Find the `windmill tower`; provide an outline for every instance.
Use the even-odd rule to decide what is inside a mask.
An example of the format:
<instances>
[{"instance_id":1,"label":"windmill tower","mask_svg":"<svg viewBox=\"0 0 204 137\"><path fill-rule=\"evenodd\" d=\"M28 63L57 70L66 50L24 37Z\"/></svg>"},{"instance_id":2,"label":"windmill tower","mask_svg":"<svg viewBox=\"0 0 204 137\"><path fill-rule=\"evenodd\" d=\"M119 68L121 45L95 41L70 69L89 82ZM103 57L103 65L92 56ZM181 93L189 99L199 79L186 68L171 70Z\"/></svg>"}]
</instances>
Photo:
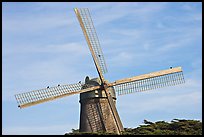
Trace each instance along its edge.
<instances>
[{"instance_id":1,"label":"windmill tower","mask_svg":"<svg viewBox=\"0 0 204 137\"><path fill-rule=\"evenodd\" d=\"M32 91L15 95L18 105L18 107L23 108L31 106L67 96L76 94L80 94L80 124L79 128L80 132L100 132L98 131L113 132L119 134L124 131L123 126L116 108L116 92L119 95L128 94L136 92L145 91L159 88L167 86L171 86L179 84L184 83L184 79L181 67L177 67L150 73L123 79L114 81L115 82L109 82L104 78L103 74L107 72L106 64L104 58L97 35L88 8L75 8L74 10L79 22L92 55L93 60L97 70L99 77L91 79L89 79L88 75L85 79L85 82L60 86L37 90Z\"/></svg>"}]
</instances>

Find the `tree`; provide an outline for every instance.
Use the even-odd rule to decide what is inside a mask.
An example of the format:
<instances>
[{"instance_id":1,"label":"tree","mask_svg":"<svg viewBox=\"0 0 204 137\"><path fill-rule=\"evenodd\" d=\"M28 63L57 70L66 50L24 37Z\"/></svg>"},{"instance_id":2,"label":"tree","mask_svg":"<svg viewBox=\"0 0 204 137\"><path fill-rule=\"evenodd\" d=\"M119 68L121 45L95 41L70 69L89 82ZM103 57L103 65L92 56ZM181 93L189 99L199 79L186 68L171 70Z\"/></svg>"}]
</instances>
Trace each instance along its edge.
<instances>
[{"instance_id":1,"label":"tree","mask_svg":"<svg viewBox=\"0 0 204 137\"><path fill-rule=\"evenodd\" d=\"M151 121L144 120L144 124L146 125L140 125L139 127L133 128L124 128L125 131L121 133L123 134L121 135L202 135L202 122L201 122L197 120L192 120L178 119L174 119L169 123L164 121L150 122ZM64 135L114 135L114 133L107 133L103 132L95 133L83 133L78 131L80 130L76 129L72 129L72 133L67 133Z\"/></svg>"}]
</instances>

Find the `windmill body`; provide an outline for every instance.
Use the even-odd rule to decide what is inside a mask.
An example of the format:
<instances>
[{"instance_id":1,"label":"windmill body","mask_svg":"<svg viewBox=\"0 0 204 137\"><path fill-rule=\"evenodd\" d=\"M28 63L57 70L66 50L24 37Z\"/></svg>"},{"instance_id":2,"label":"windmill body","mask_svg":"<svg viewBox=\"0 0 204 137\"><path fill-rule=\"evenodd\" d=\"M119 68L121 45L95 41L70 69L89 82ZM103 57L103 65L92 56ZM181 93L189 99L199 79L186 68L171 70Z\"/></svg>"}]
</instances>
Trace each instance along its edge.
<instances>
[{"instance_id":1,"label":"windmill body","mask_svg":"<svg viewBox=\"0 0 204 137\"><path fill-rule=\"evenodd\" d=\"M83 93L80 94L80 122L79 131L82 132L97 132L102 131L119 133L116 123L114 120L110 107L109 108L107 97L104 90L102 90L98 89L100 90L91 91ZM101 85L100 79L99 78L95 78L84 82L86 83L82 87L82 88L86 88L88 87ZM116 102L116 95L113 87L111 87L108 89L111 94L114 104L115 106Z\"/></svg>"},{"instance_id":2,"label":"windmill body","mask_svg":"<svg viewBox=\"0 0 204 137\"><path fill-rule=\"evenodd\" d=\"M124 129L118 113L116 107L116 94L121 95L150 90L168 86L171 86L184 83L184 78L182 68L178 67L162 70L141 75L114 81L115 82L109 82L104 78L103 74L107 72L107 69L105 61L98 37L89 12L88 8L75 8L74 10L86 40L89 48L97 71L99 76L98 78L91 79L87 76L85 79L85 83L81 82L74 84L63 85L59 85L55 87L51 87L18 94L15 95L18 105L18 107L23 108L28 107L49 101L76 94L80 94L80 116L79 131L82 132L113 132L119 134L121 134Z\"/></svg>"}]
</instances>

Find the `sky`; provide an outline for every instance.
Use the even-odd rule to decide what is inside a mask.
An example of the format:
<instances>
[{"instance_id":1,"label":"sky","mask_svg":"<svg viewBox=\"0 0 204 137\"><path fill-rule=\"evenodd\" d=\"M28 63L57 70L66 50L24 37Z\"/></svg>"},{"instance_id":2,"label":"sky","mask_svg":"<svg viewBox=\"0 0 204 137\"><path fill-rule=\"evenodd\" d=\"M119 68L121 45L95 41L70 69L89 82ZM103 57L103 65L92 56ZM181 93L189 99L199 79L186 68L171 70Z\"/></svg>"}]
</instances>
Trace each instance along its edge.
<instances>
[{"instance_id":1,"label":"sky","mask_svg":"<svg viewBox=\"0 0 204 137\"><path fill-rule=\"evenodd\" d=\"M73 84L84 80L86 76L93 78L98 77L93 61L82 31L73 9L74 8L89 8L104 55L108 70L104 77L110 82L120 79L126 78L179 66L182 67L185 80L184 84L119 96L117 96L117 102L116 106L124 127L133 128L143 124L144 119L155 122L161 120L169 122L175 118L184 119L202 120L202 30L202 3L198 2L179 2L161 3L153 2L115 3L99 2L95 3L89 2L80 3L68 2L53 3L43 2L22 2L14 3L4 2L2 5L2 115L2 134L41 134L43 135L56 134L62 135L74 129L79 129L79 124L80 112L79 95L74 95L22 109L18 108L14 95L17 94L60 84Z\"/></svg>"}]
</instances>

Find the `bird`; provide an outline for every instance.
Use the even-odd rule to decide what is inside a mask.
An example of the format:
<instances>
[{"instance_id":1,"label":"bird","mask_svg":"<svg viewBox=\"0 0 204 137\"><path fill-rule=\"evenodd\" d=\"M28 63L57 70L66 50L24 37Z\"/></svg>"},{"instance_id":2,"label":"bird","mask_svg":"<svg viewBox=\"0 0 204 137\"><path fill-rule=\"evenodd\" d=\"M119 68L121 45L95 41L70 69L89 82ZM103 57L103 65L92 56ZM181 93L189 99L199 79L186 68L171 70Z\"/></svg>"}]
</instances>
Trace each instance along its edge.
<instances>
[{"instance_id":1,"label":"bird","mask_svg":"<svg viewBox=\"0 0 204 137\"><path fill-rule=\"evenodd\" d=\"M89 77L87 76L86 76L85 81L86 85L89 81Z\"/></svg>"},{"instance_id":2,"label":"bird","mask_svg":"<svg viewBox=\"0 0 204 137\"><path fill-rule=\"evenodd\" d=\"M57 85L60 86L60 84Z\"/></svg>"},{"instance_id":3,"label":"bird","mask_svg":"<svg viewBox=\"0 0 204 137\"><path fill-rule=\"evenodd\" d=\"M49 87L50 86L46 87L49 88Z\"/></svg>"},{"instance_id":4,"label":"bird","mask_svg":"<svg viewBox=\"0 0 204 137\"><path fill-rule=\"evenodd\" d=\"M172 69L172 67L169 68Z\"/></svg>"},{"instance_id":5,"label":"bird","mask_svg":"<svg viewBox=\"0 0 204 137\"><path fill-rule=\"evenodd\" d=\"M78 82L81 84L81 81Z\"/></svg>"}]
</instances>

